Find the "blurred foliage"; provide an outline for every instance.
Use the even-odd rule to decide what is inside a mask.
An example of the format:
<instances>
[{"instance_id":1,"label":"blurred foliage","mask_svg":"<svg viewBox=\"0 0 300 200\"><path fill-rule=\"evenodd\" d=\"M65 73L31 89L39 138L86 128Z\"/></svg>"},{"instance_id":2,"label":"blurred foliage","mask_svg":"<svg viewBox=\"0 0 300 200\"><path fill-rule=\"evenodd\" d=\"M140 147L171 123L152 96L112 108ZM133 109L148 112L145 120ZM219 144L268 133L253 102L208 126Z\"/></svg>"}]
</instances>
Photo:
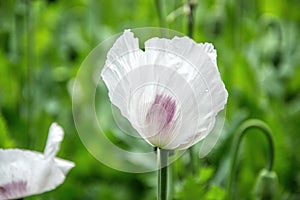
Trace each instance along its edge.
<instances>
[{"instance_id":1,"label":"blurred foliage","mask_svg":"<svg viewBox=\"0 0 300 200\"><path fill-rule=\"evenodd\" d=\"M212 177L214 172L212 168L207 167L201 169L198 176L188 176L181 187L181 188L178 189L177 196L175 199L180 199L185 200L196 199L211 200L215 199L224 200L226 196L226 192L221 188L213 184L210 185L210 180Z\"/></svg>"},{"instance_id":2,"label":"blurred foliage","mask_svg":"<svg viewBox=\"0 0 300 200\"><path fill-rule=\"evenodd\" d=\"M128 174L111 169L100 163L89 154L79 139L73 121L71 96L72 86L76 73L84 59L93 48L108 37L127 28L160 26L154 0L71 0L67 1L49 0L8 0L0 2L0 142L2 148L16 147L42 151L46 140L48 128L52 121L56 121L64 127L66 135L58 156L75 162L76 166L68 176L65 183L56 190L27 199L149 199L155 199L155 173L139 174ZM214 0L210 1L199 1L195 9L194 37L197 42L212 42L218 51L218 65L230 96L228 101L225 126L221 137L216 147L208 157L199 161L203 167L199 177L188 176L188 160L185 155L174 163L174 181L181 186L175 187L176 199L220 199L224 198L229 171L230 150L234 132L241 122L248 118L258 118L266 121L273 131L275 142L275 170L278 174L279 184L277 199L300 199L300 144L299 133L300 109L300 0L283 1L279 0L248 1ZM251 199L253 186L260 170L265 166L268 156L265 138L254 132L245 138L239 158L238 169L234 186L236 199ZM187 13L184 0L163 0L168 18L168 28L187 33ZM127 145L130 141L124 142L119 142ZM116 131L112 127L111 134Z\"/></svg>"}]
</instances>

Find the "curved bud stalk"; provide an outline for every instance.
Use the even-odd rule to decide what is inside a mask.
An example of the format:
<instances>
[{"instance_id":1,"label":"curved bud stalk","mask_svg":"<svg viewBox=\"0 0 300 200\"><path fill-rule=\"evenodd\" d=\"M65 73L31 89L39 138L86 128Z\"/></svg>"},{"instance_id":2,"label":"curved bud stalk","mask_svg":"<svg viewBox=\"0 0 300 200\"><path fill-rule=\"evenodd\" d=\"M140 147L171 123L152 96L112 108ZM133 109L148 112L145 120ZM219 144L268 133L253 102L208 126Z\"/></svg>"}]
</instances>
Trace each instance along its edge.
<instances>
[{"instance_id":1,"label":"curved bud stalk","mask_svg":"<svg viewBox=\"0 0 300 200\"><path fill-rule=\"evenodd\" d=\"M228 198L226 199L232 199L232 184L234 177L234 176L236 169L236 164L238 152L241 143L244 136L247 132L247 130L254 128L261 130L260 134L261 133L265 135L267 139L269 147L269 161L266 168L269 173L265 173L261 174L261 178L259 178L258 183L260 185L258 190L256 190L260 195L261 189L265 183L269 181L270 177L269 175L273 173L272 171L274 158L274 146L273 137L270 129L267 124L260 120L256 119L250 119L241 124L237 130L236 137L234 140L231 165L229 178L227 191L228 189Z\"/></svg>"}]
</instances>

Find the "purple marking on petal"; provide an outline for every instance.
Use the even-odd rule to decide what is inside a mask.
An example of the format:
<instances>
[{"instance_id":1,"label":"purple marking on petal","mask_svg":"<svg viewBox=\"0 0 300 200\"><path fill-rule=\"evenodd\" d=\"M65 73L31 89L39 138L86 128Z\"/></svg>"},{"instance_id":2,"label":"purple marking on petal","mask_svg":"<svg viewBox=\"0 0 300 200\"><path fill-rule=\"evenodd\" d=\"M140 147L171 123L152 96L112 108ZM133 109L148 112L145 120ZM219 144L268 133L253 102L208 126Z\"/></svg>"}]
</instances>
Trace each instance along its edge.
<instances>
[{"instance_id":1,"label":"purple marking on petal","mask_svg":"<svg viewBox=\"0 0 300 200\"><path fill-rule=\"evenodd\" d=\"M163 129L169 125L173 118L176 110L176 104L175 100L171 99L173 98L169 96L160 95L156 95L155 99L147 114L146 119L149 121L153 116L157 116L161 117L160 120L161 121L165 122L164 123L161 128Z\"/></svg>"},{"instance_id":2,"label":"purple marking on petal","mask_svg":"<svg viewBox=\"0 0 300 200\"><path fill-rule=\"evenodd\" d=\"M14 198L21 197L26 193L27 187L27 183L28 182L20 180L22 181L12 181L11 183L7 183L2 185L0 185L0 198L4 198L5 199L10 198Z\"/></svg>"}]
</instances>

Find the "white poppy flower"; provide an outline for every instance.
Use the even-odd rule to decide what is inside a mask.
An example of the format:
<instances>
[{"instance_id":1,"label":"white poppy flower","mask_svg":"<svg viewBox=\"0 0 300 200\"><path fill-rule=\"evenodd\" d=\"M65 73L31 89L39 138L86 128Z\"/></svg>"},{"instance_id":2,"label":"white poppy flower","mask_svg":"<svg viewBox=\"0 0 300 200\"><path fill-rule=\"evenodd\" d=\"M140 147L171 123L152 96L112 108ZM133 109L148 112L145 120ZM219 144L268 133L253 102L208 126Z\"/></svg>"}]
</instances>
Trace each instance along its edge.
<instances>
[{"instance_id":1,"label":"white poppy flower","mask_svg":"<svg viewBox=\"0 0 300 200\"><path fill-rule=\"evenodd\" d=\"M224 107L227 101L228 94L222 81L217 67L216 56L216 51L211 43L198 44L188 37L174 37L173 39L157 38L152 38L146 41L144 51L139 48L139 41L130 30L125 30L123 34L118 38L108 53L106 62L101 74L109 92L109 97L112 103L119 108L123 116L127 118L131 124L146 141L152 145L164 149L186 149L207 136L211 131L214 126L216 116Z\"/></svg>"},{"instance_id":2,"label":"white poppy flower","mask_svg":"<svg viewBox=\"0 0 300 200\"><path fill-rule=\"evenodd\" d=\"M63 139L64 132L62 128L54 122L50 128L45 149L43 154L38 152L18 149L0 149L0 199L14 199L28 196L41 193L55 189L58 185L62 184L68 171L74 167L74 163L66 160L60 159L55 157L60 147L60 144Z\"/></svg>"}]
</instances>

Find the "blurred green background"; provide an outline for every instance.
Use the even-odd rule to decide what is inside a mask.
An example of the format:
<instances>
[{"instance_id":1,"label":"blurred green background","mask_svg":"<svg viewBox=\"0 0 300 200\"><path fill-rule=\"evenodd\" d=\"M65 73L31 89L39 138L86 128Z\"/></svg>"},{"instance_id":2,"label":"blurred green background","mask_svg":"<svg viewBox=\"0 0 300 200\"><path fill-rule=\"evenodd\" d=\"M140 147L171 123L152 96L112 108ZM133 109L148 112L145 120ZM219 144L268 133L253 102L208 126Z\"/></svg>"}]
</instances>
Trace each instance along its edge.
<instances>
[{"instance_id":1,"label":"blurred green background","mask_svg":"<svg viewBox=\"0 0 300 200\"><path fill-rule=\"evenodd\" d=\"M78 137L73 120L71 95L72 85L78 69L88 53L102 41L113 35L129 28L160 26L155 1L149 0L68 0L63 1L55 0L1 0L0 5L0 148L15 147L43 151L49 127L52 121L56 121L64 127L66 134L58 156L75 162L76 166L67 177L65 183L56 190L25 199L107 199L114 200L155 199L156 191L156 173L133 174L116 171L100 163L89 154ZM221 138L213 151L205 158L197 161L199 165L199 175L192 177L189 168L189 158L186 154L173 165L173 199L222 199L226 193L226 185L228 180L230 151L235 130L247 118L258 118L264 120L272 129L275 142L275 163L274 168L278 175L279 185L275 199L300 199L300 139L299 134L300 110L300 0L278 0L222 0L202 1L198 0L194 12L194 39L198 42L212 42L218 52L218 65L229 94L225 124ZM235 199L251 199L253 186L260 170L266 165L268 157L268 147L264 137L254 132L246 136L241 148L234 187ZM174 30L187 34L187 1L179 0L163 0L163 8L168 16L167 27ZM125 143L120 139L114 137L114 143ZM113 128L109 134L114 134Z\"/></svg>"}]
</instances>

